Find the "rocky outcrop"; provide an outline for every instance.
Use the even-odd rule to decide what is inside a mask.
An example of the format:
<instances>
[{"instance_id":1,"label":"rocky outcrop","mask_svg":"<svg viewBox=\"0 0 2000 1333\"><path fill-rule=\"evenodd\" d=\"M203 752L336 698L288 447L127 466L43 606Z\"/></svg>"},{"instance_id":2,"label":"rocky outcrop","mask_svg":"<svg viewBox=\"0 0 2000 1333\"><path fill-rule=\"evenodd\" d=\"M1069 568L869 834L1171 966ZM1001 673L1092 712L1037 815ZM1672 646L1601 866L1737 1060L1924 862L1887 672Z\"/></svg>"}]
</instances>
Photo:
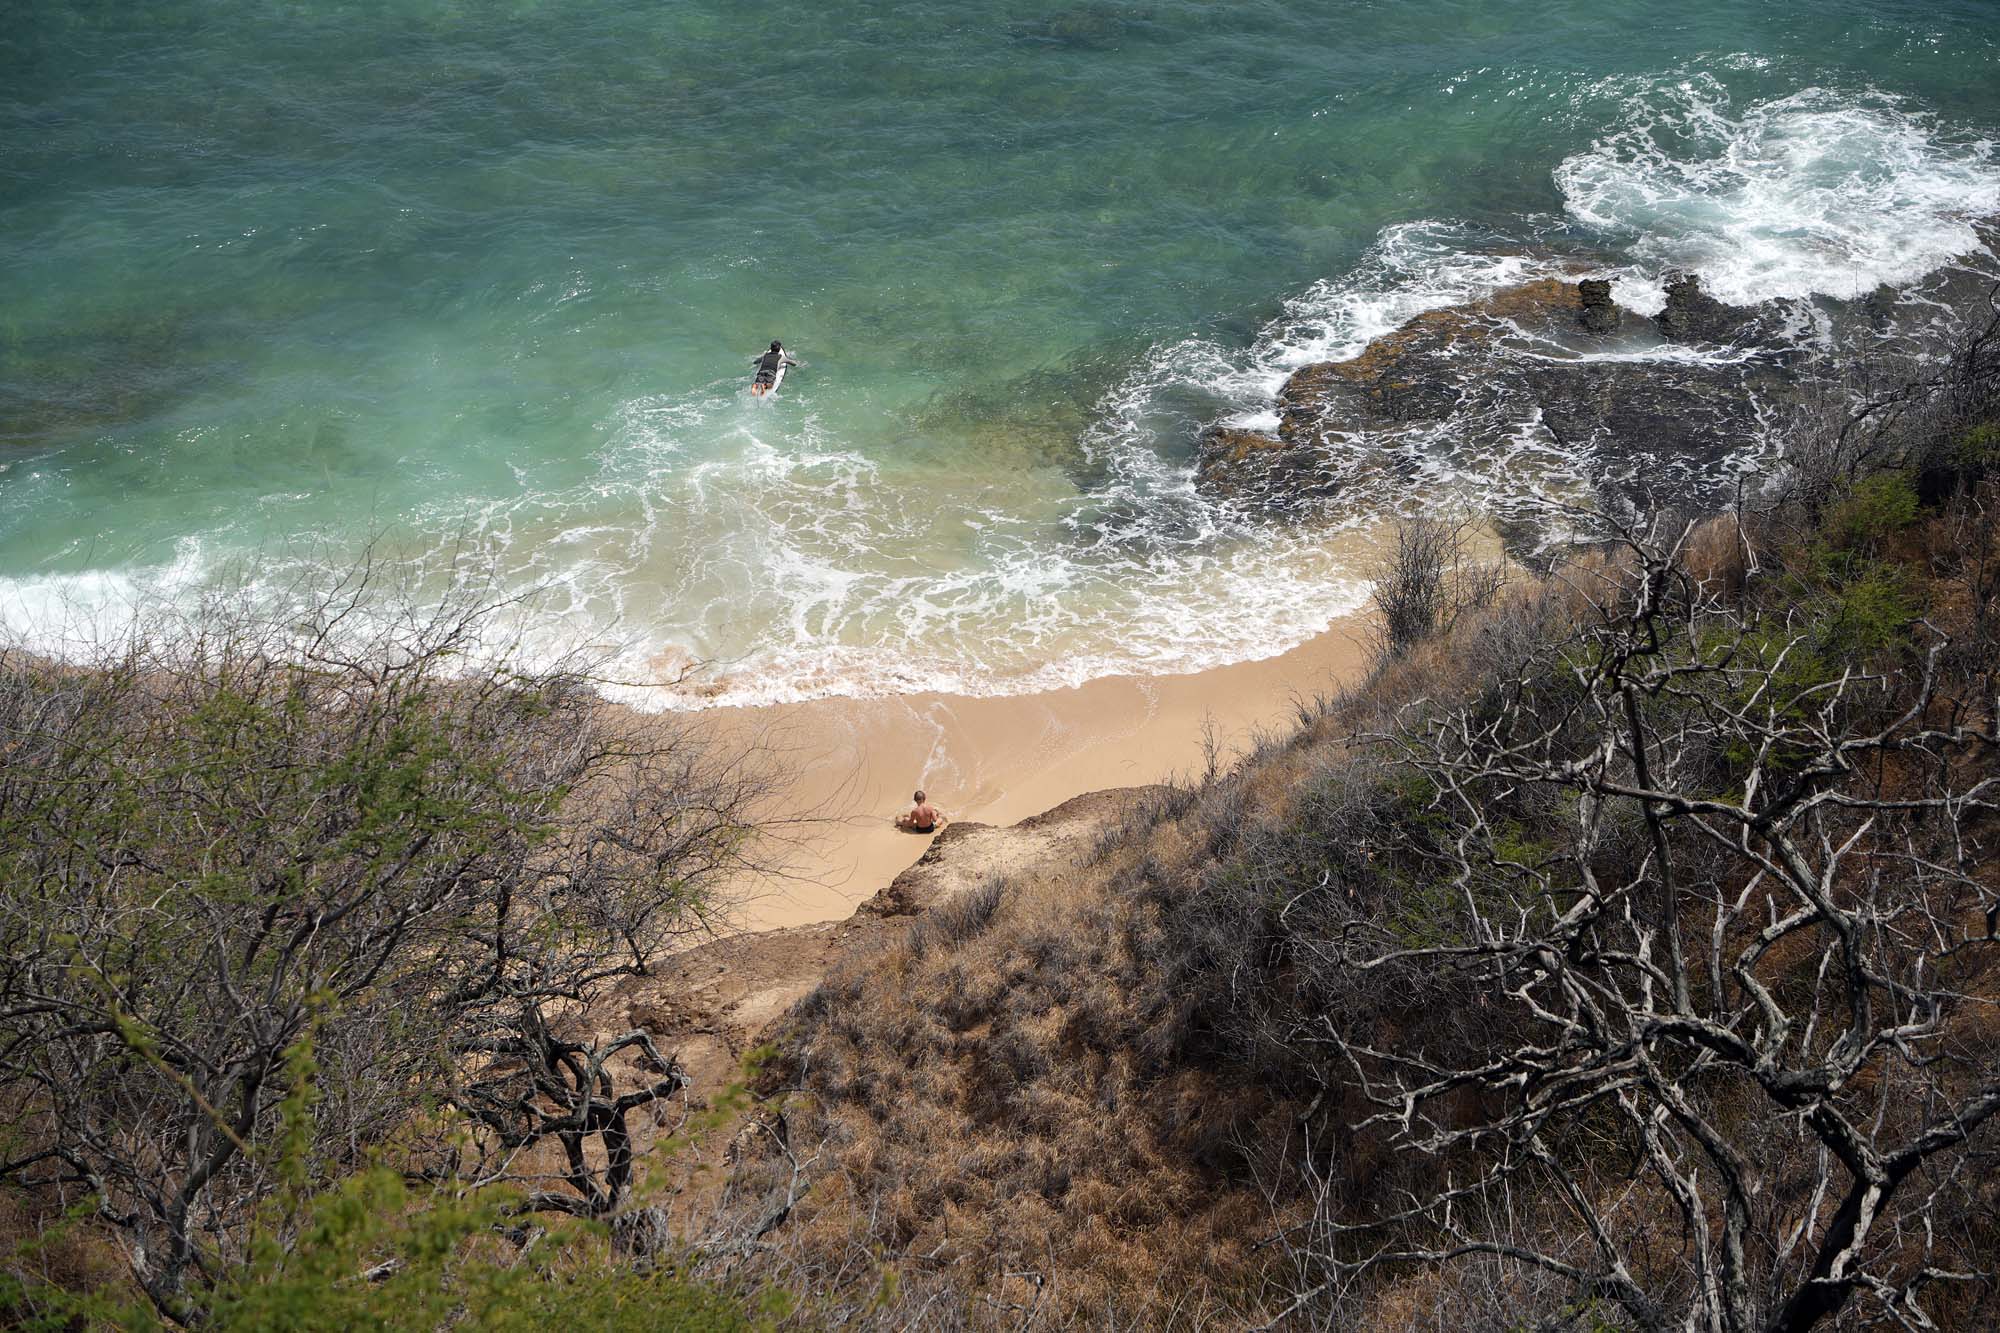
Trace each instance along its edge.
<instances>
[{"instance_id":1,"label":"rocky outcrop","mask_svg":"<svg viewBox=\"0 0 2000 1333\"><path fill-rule=\"evenodd\" d=\"M1612 284L1608 280L1595 279L1579 282L1578 289L1581 304L1580 323L1590 333L1607 334L1616 332L1621 325L1621 312L1612 297Z\"/></svg>"},{"instance_id":2,"label":"rocky outcrop","mask_svg":"<svg viewBox=\"0 0 2000 1333\"><path fill-rule=\"evenodd\" d=\"M1297 511L1332 497L1343 487L1339 460L1322 457L1309 448L1299 448L1285 438L1237 428L1214 426L1201 433L1197 449L1197 484L1209 494L1224 496L1253 508L1269 511Z\"/></svg>"},{"instance_id":3,"label":"rocky outcrop","mask_svg":"<svg viewBox=\"0 0 2000 1333\"><path fill-rule=\"evenodd\" d=\"M1790 311L1776 305L1734 308L1707 296L1696 277L1676 274L1668 287L1666 309L1654 320L1627 318L1607 280L1539 280L1503 290L1479 301L1422 313L1348 360L1307 365L1292 376L1279 394L1277 430L1269 434L1234 428L1212 428L1198 441L1198 482L1208 490L1280 515L1308 516L1360 480L1407 476L1426 454L1458 450L1471 457L1490 456L1524 432L1541 432L1565 455L1596 461L1594 481L1629 494L1685 485L1723 470L1715 465L1747 444L1759 428L1758 402L1788 385ZM1704 357L1682 354L1680 345L1728 347L1733 354Z\"/></svg>"},{"instance_id":4,"label":"rocky outcrop","mask_svg":"<svg viewBox=\"0 0 2000 1333\"><path fill-rule=\"evenodd\" d=\"M1786 346L1792 311L1789 303L1774 301L1748 307L1729 305L1706 293L1697 274L1677 271L1668 273L1664 285L1665 307L1654 320L1662 335L1675 342L1689 344L1712 344L1765 349L1774 355L1791 350Z\"/></svg>"}]
</instances>

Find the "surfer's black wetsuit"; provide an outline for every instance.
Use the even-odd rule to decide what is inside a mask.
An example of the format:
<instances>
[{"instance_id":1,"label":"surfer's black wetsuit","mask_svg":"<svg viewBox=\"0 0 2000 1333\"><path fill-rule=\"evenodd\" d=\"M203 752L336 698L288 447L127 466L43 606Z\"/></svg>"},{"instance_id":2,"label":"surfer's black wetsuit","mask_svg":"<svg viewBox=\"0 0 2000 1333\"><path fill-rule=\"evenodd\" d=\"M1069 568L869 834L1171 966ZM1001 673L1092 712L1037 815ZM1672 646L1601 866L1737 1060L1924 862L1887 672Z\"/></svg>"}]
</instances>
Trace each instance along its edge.
<instances>
[{"instance_id":1,"label":"surfer's black wetsuit","mask_svg":"<svg viewBox=\"0 0 2000 1333\"><path fill-rule=\"evenodd\" d=\"M753 385L769 389L775 382L781 365L795 367L800 364L787 353L779 351L767 351L759 356L752 359L752 364L757 367L753 379Z\"/></svg>"}]
</instances>

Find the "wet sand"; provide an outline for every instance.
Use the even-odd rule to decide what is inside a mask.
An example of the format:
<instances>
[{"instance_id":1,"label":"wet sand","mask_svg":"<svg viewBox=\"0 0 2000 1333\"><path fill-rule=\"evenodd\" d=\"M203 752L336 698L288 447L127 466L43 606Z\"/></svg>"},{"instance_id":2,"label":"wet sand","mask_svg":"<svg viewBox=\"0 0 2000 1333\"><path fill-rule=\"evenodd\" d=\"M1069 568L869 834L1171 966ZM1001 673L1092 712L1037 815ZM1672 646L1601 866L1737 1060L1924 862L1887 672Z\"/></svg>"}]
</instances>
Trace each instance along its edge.
<instances>
[{"instance_id":1,"label":"wet sand","mask_svg":"<svg viewBox=\"0 0 2000 1333\"><path fill-rule=\"evenodd\" d=\"M1202 772L1211 735L1225 764L1259 734L1288 728L1295 703L1353 679L1365 668L1365 618L1359 614L1338 620L1326 633L1281 656L1187 675L1109 677L1068 689L1002 699L920 694L881 699L831 699L781 706L717 710L707 715L727 733L760 735L777 748L792 777L784 808L817 811L824 819L793 849L786 878L748 887L736 915L741 928L764 929L840 919L924 854L931 838L897 831L892 824L918 786L953 820L1009 825L1086 792L1152 783Z\"/></svg>"}]
</instances>

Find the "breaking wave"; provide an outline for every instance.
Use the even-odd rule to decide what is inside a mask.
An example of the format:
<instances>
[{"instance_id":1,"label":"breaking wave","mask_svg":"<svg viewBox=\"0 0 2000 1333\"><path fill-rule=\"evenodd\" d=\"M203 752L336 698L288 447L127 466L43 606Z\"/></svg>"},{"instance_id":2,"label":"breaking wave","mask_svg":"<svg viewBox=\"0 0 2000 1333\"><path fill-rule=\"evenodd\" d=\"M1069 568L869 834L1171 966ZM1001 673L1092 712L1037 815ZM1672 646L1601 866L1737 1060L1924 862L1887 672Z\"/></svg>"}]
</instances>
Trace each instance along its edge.
<instances>
[{"instance_id":1,"label":"breaking wave","mask_svg":"<svg viewBox=\"0 0 2000 1333\"><path fill-rule=\"evenodd\" d=\"M1738 108L1713 76L1647 82L1629 93L1627 122L1556 167L1555 178L1571 216L1619 241L1641 265L1697 269L1711 293L1732 304L1820 296L1849 299L1913 282L1955 258L1982 247L1974 224L2000 210L2000 175L1990 141L1952 134L1928 116L1881 92L1841 93L1818 87Z\"/></svg>"}]
</instances>

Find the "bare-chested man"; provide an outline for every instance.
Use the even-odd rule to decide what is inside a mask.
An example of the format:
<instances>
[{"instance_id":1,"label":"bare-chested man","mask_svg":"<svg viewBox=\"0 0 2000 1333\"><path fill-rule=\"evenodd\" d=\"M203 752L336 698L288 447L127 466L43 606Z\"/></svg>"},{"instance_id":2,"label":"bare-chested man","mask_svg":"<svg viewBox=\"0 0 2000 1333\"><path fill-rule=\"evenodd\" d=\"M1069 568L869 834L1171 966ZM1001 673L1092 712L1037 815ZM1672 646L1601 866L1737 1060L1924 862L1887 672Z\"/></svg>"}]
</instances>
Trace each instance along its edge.
<instances>
[{"instance_id":1,"label":"bare-chested man","mask_svg":"<svg viewBox=\"0 0 2000 1333\"><path fill-rule=\"evenodd\" d=\"M923 789L914 793L914 805L911 811L897 818L896 825L901 830L923 834L933 833L945 820L943 813L930 804Z\"/></svg>"}]
</instances>

